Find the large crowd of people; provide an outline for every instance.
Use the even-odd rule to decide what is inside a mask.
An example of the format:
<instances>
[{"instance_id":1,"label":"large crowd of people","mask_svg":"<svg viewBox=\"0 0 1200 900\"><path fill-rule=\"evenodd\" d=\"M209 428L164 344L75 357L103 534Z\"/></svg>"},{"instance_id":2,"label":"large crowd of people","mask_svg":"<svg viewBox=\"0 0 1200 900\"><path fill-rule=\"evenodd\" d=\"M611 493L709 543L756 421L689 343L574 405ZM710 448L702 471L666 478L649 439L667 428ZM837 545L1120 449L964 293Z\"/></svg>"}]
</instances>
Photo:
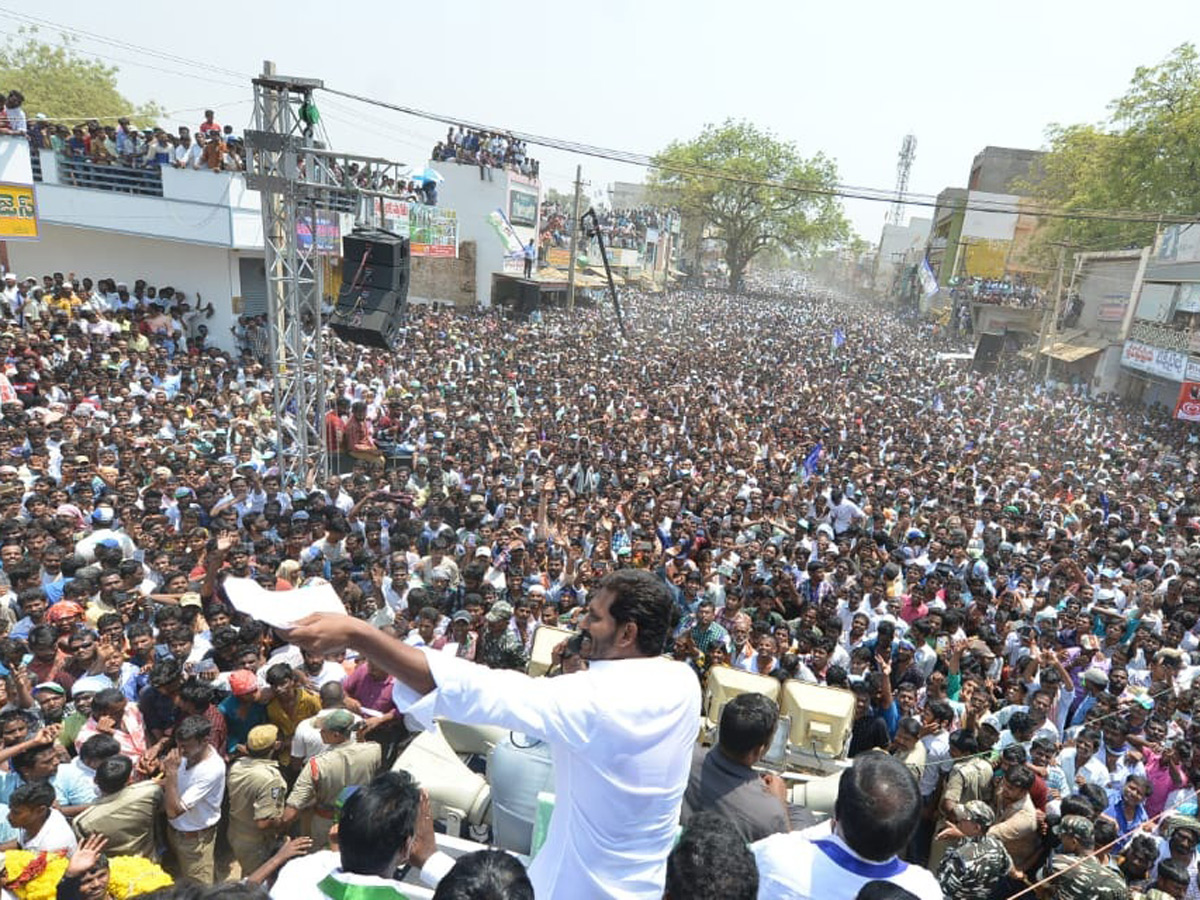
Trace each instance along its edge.
<instances>
[{"instance_id":1,"label":"large crowd of people","mask_svg":"<svg viewBox=\"0 0 1200 900\"><path fill-rule=\"evenodd\" d=\"M539 627L554 625L600 640L596 594L632 570L649 573L670 601L671 623L652 647L687 667L696 709L711 671L724 666L853 691L856 709L832 827L796 808L781 777L759 774L779 708L754 694L725 706L717 745L682 764L678 791L654 799L688 823L670 862L671 815L596 837L592 821L574 836L604 849L593 880L545 896L604 896L605 868L626 851L651 867L629 896L730 897L882 896L879 880L924 898L1012 897L1038 881L1053 896L1198 896L1200 577L1200 457L1191 427L1115 399L1060 394L1013 368L982 376L934 351L960 349L952 332L882 308L767 280L745 295L693 292L626 298L627 341L601 308L516 323L493 311L422 314L394 353L333 343L325 433L337 475L289 483L280 475L271 375L245 322L230 353L208 338L201 298L100 272L84 278L7 275L0 310L0 557L3 709L0 713L0 848L74 853L63 889L86 892L106 853L159 859L177 879L209 885L234 876L276 886L276 896L349 896L324 876L381 889L404 862L447 897L469 867L529 893L505 854L440 859L420 787L388 769L413 728L403 688L472 663L524 671ZM358 625L339 648L270 628L235 609L224 586L232 576L281 594L328 582ZM603 752L571 765L613 766L608 791L629 780L620 737L604 732ZM430 670L401 684L403 668L362 648L418 647ZM580 815L615 815L598 796Z\"/></svg>"},{"instance_id":2,"label":"large crowd of people","mask_svg":"<svg viewBox=\"0 0 1200 900\"><path fill-rule=\"evenodd\" d=\"M479 167L481 179L492 180L494 169L506 169L530 178L539 178L540 166L537 160L529 157L526 142L515 137L511 133L491 132L451 125L444 140L437 142L431 154L431 159L437 162L451 161L464 165L475 165Z\"/></svg>"},{"instance_id":3,"label":"large crowd of people","mask_svg":"<svg viewBox=\"0 0 1200 900\"><path fill-rule=\"evenodd\" d=\"M138 128L129 117L122 116L106 124L96 119L75 123L53 122L40 112L30 121L19 108L13 109L10 93L6 133L26 133L32 152L50 150L74 172L79 169L91 175L93 167L101 167L96 175L117 168L143 170L159 167L211 171L239 171L244 169L245 151L241 140L230 125L220 126L212 110L206 110L203 119L195 129L180 125L175 134L160 127Z\"/></svg>"}]
</instances>

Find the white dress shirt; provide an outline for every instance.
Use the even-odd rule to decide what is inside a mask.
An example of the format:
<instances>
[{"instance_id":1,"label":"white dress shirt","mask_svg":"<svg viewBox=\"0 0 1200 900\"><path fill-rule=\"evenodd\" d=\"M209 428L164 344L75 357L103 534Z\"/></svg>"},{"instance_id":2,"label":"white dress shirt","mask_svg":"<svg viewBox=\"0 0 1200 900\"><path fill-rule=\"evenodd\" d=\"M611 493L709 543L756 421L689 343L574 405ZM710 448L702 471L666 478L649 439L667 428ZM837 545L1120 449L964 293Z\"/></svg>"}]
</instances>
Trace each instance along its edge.
<instances>
[{"instance_id":1,"label":"white dress shirt","mask_svg":"<svg viewBox=\"0 0 1200 900\"><path fill-rule=\"evenodd\" d=\"M178 773L178 788L180 799L185 811L182 815L169 819L169 825L180 832L196 832L217 824L220 818L222 801L224 796L226 771L224 763L217 753L208 747L205 757L193 768L186 759L181 762Z\"/></svg>"},{"instance_id":2,"label":"white dress shirt","mask_svg":"<svg viewBox=\"0 0 1200 900\"><path fill-rule=\"evenodd\" d=\"M906 863L895 857L883 862L866 860L849 848L841 837L832 833L829 821L801 832L775 834L751 845L758 867L760 900L808 900L819 896L821 900L853 900L865 883L875 880L885 880L903 888L922 900L942 900L943 894L936 878L928 869Z\"/></svg>"},{"instance_id":3,"label":"white dress shirt","mask_svg":"<svg viewBox=\"0 0 1200 900\"><path fill-rule=\"evenodd\" d=\"M340 865L340 855L336 852L327 850L296 858L286 864L280 872L269 894L275 900L328 900L327 896L318 886L328 875L345 884L369 887L384 887L396 892L397 899L415 893L409 885L380 877L342 872ZM426 865L419 872L420 881L432 889L443 879L454 865L454 859L442 851L437 851L426 861Z\"/></svg>"},{"instance_id":4,"label":"white dress shirt","mask_svg":"<svg viewBox=\"0 0 1200 900\"><path fill-rule=\"evenodd\" d=\"M553 751L556 803L545 844L528 869L538 900L657 900L662 896L668 855L676 834L700 714L701 696L695 675L685 664L659 657L592 662L586 671L553 678L531 678L519 672L490 669L448 654L424 650L436 689L422 697L398 681L393 694L397 706L429 729L436 715L465 724L493 724L545 740Z\"/></svg>"}]
</instances>

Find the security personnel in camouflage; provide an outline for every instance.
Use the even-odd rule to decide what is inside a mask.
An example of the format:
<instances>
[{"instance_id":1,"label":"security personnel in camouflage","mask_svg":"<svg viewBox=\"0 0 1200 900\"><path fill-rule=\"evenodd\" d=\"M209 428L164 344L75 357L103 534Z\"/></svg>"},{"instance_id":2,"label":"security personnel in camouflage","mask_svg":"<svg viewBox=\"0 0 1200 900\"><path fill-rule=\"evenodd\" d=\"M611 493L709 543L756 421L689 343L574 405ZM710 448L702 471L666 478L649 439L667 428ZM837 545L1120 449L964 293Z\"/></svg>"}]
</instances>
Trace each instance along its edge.
<instances>
[{"instance_id":1,"label":"security personnel in camouflage","mask_svg":"<svg viewBox=\"0 0 1200 900\"><path fill-rule=\"evenodd\" d=\"M960 842L946 849L937 871L937 878L947 900L991 900L998 895L998 890L1013 866L1010 856L1001 840L986 833L995 821L995 813L988 804L979 799L962 804L958 823L942 832L949 838L964 838Z\"/></svg>"},{"instance_id":2,"label":"security personnel in camouflage","mask_svg":"<svg viewBox=\"0 0 1200 900\"><path fill-rule=\"evenodd\" d=\"M522 642L509 628L509 623L513 614L513 606L505 601L496 601L485 616L485 625L479 637L475 661L491 668L525 671L529 662L529 657Z\"/></svg>"},{"instance_id":3,"label":"security personnel in camouflage","mask_svg":"<svg viewBox=\"0 0 1200 900\"><path fill-rule=\"evenodd\" d=\"M1054 877L1050 883L1053 900L1130 900L1130 891L1119 873L1101 864L1091 853L1094 846L1093 822L1081 816L1066 815L1055 828L1061 842L1061 852L1057 852L1042 870L1042 878Z\"/></svg>"}]
</instances>

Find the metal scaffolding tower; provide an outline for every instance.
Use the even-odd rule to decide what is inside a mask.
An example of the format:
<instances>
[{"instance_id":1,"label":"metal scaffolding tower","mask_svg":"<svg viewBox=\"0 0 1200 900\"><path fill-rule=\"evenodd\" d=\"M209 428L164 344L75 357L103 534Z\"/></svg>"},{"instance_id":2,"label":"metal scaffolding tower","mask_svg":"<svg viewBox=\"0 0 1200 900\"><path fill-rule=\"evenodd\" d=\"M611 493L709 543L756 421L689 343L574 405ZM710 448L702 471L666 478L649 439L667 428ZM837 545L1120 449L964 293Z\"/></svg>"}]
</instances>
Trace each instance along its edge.
<instances>
[{"instance_id":1,"label":"metal scaffolding tower","mask_svg":"<svg viewBox=\"0 0 1200 900\"><path fill-rule=\"evenodd\" d=\"M916 140L914 135L910 134L905 136L899 156L897 165L896 198L889 211L887 219L889 224L899 225L903 224L904 199L907 192L912 165L915 158Z\"/></svg>"},{"instance_id":2,"label":"metal scaffolding tower","mask_svg":"<svg viewBox=\"0 0 1200 900\"><path fill-rule=\"evenodd\" d=\"M360 224L377 224L383 216L382 200L403 198L388 189L408 173L405 164L326 150L313 136L317 116L312 94L323 86L321 80L278 76L268 61L261 76L253 79L253 127L245 132L247 185L261 194L266 273L270 360L278 437L277 459L284 486L303 486L311 474L321 481L328 473L324 428L326 394L324 337L321 318L323 268L318 238L317 212L353 214Z\"/></svg>"}]
</instances>

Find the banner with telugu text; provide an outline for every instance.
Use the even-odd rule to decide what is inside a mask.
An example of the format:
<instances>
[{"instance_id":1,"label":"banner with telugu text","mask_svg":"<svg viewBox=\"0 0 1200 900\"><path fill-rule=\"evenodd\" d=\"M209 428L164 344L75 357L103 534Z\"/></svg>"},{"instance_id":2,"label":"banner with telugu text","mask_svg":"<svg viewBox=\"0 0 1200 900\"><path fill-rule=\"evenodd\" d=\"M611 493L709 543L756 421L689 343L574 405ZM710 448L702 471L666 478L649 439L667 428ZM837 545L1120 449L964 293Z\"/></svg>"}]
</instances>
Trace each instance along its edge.
<instances>
[{"instance_id":1,"label":"banner with telugu text","mask_svg":"<svg viewBox=\"0 0 1200 900\"><path fill-rule=\"evenodd\" d=\"M0 183L0 240L39 240L39 231L34 186L5 183Z\"/></svg>"}]
</instances>

